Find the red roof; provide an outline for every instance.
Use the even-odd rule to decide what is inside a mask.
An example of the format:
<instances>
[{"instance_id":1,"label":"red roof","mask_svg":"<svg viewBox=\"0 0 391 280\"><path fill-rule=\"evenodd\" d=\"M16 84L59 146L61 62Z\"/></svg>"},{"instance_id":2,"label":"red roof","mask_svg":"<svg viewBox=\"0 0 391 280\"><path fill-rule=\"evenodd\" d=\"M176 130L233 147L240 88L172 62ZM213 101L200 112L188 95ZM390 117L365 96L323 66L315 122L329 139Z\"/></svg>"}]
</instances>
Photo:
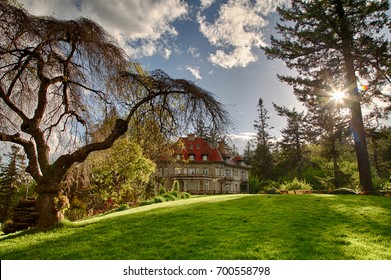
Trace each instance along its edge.
<instances>
[{"instance_id":1,"label":"red roof","mask_svg":"<svg viewBox=\"0 0 391 280\"><path fill-rule=\"evenodd\" d=\"M182 155L184 160L188 160L191 155L195 156L193 162L224 162L237 165L242 161L241 157L237 155L233 156L226 151L224 144L220 144L215 146L208 143L205 139L199 137L189 136L187 137L183 137L179 139L183 145ZM202 157L206 156L206 158Z\"/></svg>"}]
</instances>

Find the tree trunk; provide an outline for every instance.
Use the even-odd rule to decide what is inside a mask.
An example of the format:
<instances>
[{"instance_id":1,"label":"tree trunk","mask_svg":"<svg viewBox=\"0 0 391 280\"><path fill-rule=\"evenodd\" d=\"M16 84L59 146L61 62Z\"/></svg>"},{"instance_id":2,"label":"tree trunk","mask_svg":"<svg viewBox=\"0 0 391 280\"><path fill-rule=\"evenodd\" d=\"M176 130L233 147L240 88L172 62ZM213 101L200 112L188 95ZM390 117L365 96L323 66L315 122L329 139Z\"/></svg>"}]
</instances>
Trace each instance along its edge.
<instances>
[{"instance_id":1,"label":"tree trunk","mask_svg":"<svg viewBox=\"0 0 391 280\"><path fill-rule=\"evenodd\" d=\"M36 205L38 209L39 216L38 223L38 227L44 228L48 228L54 226L59 222L64 221L64 215L62 211L67 205L68 200L65 196L61 195L61 188L59 182L58 184L53 181L40 181L35 189L38 194Z\"/></svg>"},{"instance_id":2,"label":"tree trunk","mask_svg":"<svg viewBox=\"0 0 391 280\"><path fill-rule=\"evenodd\" d=\"M353 39L352 32L347 22L345 11L341 0L336 1L336 11L341 22L342 49L346 71L347 86L349 95L351 116L351 126L354 138L356 155L358 164L360 183L361 190L366 193L369 193L373 191L373 186L370 165L365 132L362 115L360 94L357 88L357 82L355 72L354 59L351 48Z\"/></svg>"},{"instance_id":3,"label":"tree trunk","mask_svg":"<svg viewBox=\"0 0 391 280\"><path fill-rule=\"evenodd\" d=\"M334 185L336 189L339 188L340 185L339 172L338 157L336 147L336 140L334 136L333 136L331 140L331 147L333 163L334 181Z\"/></svg>"},{"instance_id":4,"label":"tree trunk","mask_svg":"<svg viewBox=\"0 0 391 280\"><path fill-rule=\"evenodd\" d=\"M55 226L56 224L64 219L64 216L60 209L59 209L57 200L58 200L60 196L60 192L42 192L44 193L39 193L38 197L36 201L36 205L38 209L39 217L38 223L38 227L43 228L49 228Z\"/></svg>"}]
</instances>

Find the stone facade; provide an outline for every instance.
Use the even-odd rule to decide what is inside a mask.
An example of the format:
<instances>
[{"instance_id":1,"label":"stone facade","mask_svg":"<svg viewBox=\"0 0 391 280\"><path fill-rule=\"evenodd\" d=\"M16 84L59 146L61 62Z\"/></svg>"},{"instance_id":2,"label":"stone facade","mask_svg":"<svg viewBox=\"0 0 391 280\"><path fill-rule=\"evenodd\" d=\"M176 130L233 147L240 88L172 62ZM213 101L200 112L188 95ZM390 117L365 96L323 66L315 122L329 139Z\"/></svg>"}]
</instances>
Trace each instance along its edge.
<instances>
[{"instance_id":1,"label":"stone facade","mask_svg":"<svg viewBox=\"0 0 391 280\"><path fill-rule=\"evenodd\" d=\"M181 191L186 191L193 194L207 194L230 193L248 193L248 174L250 167L246 165L240 156L235 155L231 155L227 152L223 143L215 146L208 143L205 139L191 135L178 139L182 143L183 150L177 152L177 161L173 164L163 163L159 164L157 171L157 177L163 181L166 188L170 189L174 181L179 181Z\"/></svg>"}]
</instances>

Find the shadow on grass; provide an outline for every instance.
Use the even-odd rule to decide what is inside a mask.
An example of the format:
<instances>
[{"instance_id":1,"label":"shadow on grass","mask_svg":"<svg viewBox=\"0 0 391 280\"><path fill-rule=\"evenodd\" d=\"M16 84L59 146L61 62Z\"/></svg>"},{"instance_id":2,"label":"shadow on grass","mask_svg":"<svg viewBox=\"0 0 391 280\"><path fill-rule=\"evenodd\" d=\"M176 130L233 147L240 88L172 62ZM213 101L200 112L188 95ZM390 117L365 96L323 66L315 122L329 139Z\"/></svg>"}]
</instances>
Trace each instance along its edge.
<instances>
[{"instance_id":1,"label":"shadow on grass","mask_svg":"<svg viewBox=\"0 0 391 280\"><path fill-rule=\"evenodd\" d=\"M382 198L371 198L321 195L283 196L264 196L254 195L228 201L220 201L213 203L199 203L158 209L102 220L97 223L86 224L83 228L76 226L61 228L45 233L34 233L34 241L24 247L5 252L1 259L288 259L391 259L391 224L389 216L384 213L391 213L391 200ZM15 241L25 236L21 235L12 237ZM26 231L25 235L32 234Z\"/></svg>"}]
</instances>

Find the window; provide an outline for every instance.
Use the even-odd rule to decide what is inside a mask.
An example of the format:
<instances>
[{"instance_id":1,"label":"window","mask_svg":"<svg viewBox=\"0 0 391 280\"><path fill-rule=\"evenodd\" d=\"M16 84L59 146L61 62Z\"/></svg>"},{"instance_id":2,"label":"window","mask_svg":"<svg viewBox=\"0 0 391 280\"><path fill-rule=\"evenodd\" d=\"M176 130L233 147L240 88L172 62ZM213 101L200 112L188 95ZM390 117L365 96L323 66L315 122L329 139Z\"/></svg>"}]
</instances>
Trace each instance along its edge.
<instances>
[{"instance_id":1,"label":"window","mask_svg":"<svg viewBox=\"0 0 391 280\"><path fill-rule=\"evenodd\" d=\"M203 156L202 154L202 160L204 161L208 161L208 155L204 154Z\"/></svg>"},{"instance_id":2,"label":"window","mask_svg":"<svg viewBox=\"0 0 391 280\"><path fill-rule=\"evenodd\" d=\"M203 175L208 175L208 168L203 168Z\"/></svg>"},{"instance_id":3,"label":"window","mask_svg":"<svg viewBox=\"0 0 391 280\"><path fill-rule=\"evenodd\" d=\"M191 175L195 175L196 173L196 172L195 168L188 168L188 174Z\"/></svg>"},{"instance_id":4,"label":"window","mask_svg":"<svg viewBox=\"0 0 391 280\"><path fill-rule=\"evenodd\" d=\"M180 174L181 172L181 168L175 168L175 174Z\"/></svg>"},{"instance_id":5,"label":"window","mask_svg":"<svg viewBox=\"0 0 391 280\"><path fill-rule=\"evenodd\" d=\"M196 160L195 159L195 155L191 154L189 156L189 160L192 161Z\"/></svg>"},{"instance_id":6,"label":"window","mask_svg":"<svg viewBox=\"0 0 391 280\"><path fill-rule=\"evenodd\" d=\"M217 166L215 169L215 175L218 176L220 175L220 171L219 173L220 170Z\"/></svg>"},{"instance_id":7,"label":"window","mask_svg":"<svg viewBox=\"0 0 391 280\"><path fill-rule=\"evenodd\" d=\"M225 174L226 177L231 177L231 170L230 169L226 169L226 174L225 172L226 176Z\"/></svg>"},{"instance_id":8,"label":"window","mask_svg":"<svg viewBox=\"0 0 391 280\"><path fill-rule=\"evenodd\" d=\"M207 180L204 184L204 189L207 191L209 191L209 183Z\"/></svg>"}]
</instances>

